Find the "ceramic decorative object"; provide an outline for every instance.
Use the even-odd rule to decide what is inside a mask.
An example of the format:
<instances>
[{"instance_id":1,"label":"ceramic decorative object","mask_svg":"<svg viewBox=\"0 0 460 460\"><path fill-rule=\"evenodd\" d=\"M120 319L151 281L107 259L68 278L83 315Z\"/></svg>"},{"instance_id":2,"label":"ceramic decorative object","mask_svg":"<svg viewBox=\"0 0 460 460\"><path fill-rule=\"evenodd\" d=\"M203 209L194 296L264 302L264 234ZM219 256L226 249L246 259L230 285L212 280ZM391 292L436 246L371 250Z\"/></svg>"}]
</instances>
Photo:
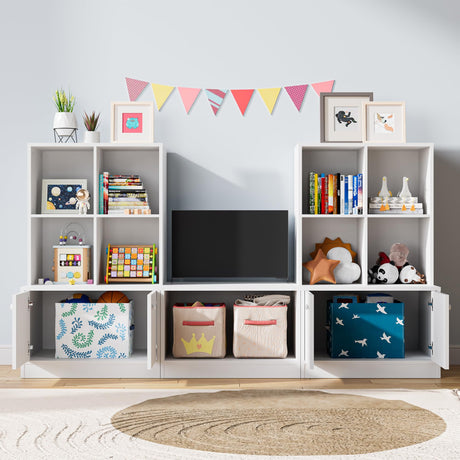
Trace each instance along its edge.
<instances>
[{"instance_id":1,"label":"ceramic decorative object","mask_svg":"<svg viewBox=\"0 0 460 460\"><path fill-rule=\"evenodd\" d=\"M84 142L87 143L99 143L100 141L100 132L98 131L86 131L84 134Z\"/></svg>"},{"instance_id":2,"label":"ceramic decorative object","mask_svg":"<svg viewBox=\"0 0 460 460\"><path fill-rule=\"evenodd\" d=\"M74 131L77 127L77 123L75 115L73 112L57 112L54 117L53 125L53 129L55 129L57 134L61 136L70 136Z\"/></svg>"}]
</instances>

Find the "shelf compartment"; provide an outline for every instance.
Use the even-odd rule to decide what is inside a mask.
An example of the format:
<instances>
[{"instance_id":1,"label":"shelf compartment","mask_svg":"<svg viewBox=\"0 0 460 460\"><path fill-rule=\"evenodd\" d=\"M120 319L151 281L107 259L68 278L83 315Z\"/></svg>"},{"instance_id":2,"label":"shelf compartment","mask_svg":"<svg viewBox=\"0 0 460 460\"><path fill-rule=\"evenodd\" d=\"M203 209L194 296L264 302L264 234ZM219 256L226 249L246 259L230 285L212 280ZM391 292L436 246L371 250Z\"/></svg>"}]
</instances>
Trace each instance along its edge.
<instances>
[{"instance_id":1,"label":"shelf compartment","mask_svg":"<svg viewBox=\"0 0 460 460\"><path fill-rule=\"evenodd\" d=\"M79 144L69 147L68 145L64 146L31 146L29 149L29 159L30 209L32 214L41 214L42 186L42 179L57 179L65 182L65 179L86 179L89 192L92 197L90 201L91 205L90 214L93 214L94 202L93 163L93 148Z\"/></svg>"},{"instance_id":2,"label":"shelf compartment","mask_svg":"<svg viewBox=\"0 0 460 460\"><path fill-rule=\"evenodd\" d=\"M128 245L132 244L141 245L148 245L155 244L158 249L157 259L156 263L158 270L161 266L159 262L162 255L161 253L159 219L134 219L132 220L121 217L117 217L108 219L98 216L96 219L97 258L96 263L97 283L104 284L105 280L107 257L107 248L109 244L114 245ZM118 283L110 283L110 286L116 287Z\"/></svg>"},{"instance_id":3,"label":"shelf compartment","mask_svg":"<svg viewBox=\"0 0 460 460\"><path fill-rule=\"evenodd\" d=\"M302 219L301 242L301 261L297 262L302 264L311 260L310 254L315 250L315 244L323 242L326 237L334 240L339 236L344 243L350 243L352 248L357 254L355 262L361 267L361 275L355 284L359 284L367 281L367 249L366 245L367 235L366 219L357 219L352 216L342 216L336 228L331 224L331 220L325 216L317 216L318 218ZM309 284L309 273L305 268L301 267L302 279L302 284Z\"/></svg>"},{"instance_id":4,"label":"shelf compartment","mask_svg":"<svg viewBox=\"0 0 460 460\"><path fill-rule=\"evenodd\" d=\"M160 180L165 179L161 177L160 162L160 146L156 145L135 147L131 146L129 148L120 146L108 146L97 148L96 163L97 181L99 181L99 175L108 170L110 175L119 174L135 174L139 175L144 187L147 191L149 204L152 214L159 214L160 204ZM96 197L94 203L99 203L99 188L97 186Z\"/></svg>"},{"instance_id":5,"label":"shelf compartment","mask_svg":"<svg viewBox=\"0 0 460 460\"><path fill-rule=\"evenodd\" d=\"M309 187L309 176L310 172L315 172L319 174L334 174L338 173L355 175L359 173L363 173L363 197L366 207L366 187L365 189L366 178L364 174L366 162L366 156L363 144L352 144L336 146L322 145L313 146L301 146L301 187L302 195L301 199L302 205L302 214L309 214L308 209Z\"/></svg>"},{"instance_id":6,"label":"shelf compartment","mask_svg":"<svg viewBox=\"0 0 460 460\"><path fill-rule=\"evenodd\" d=\"M299 377L299 370L298 364L300 356L299 344L300 334L298 314L298 291L253 290L249 289L242 291L213 291L209 290L203 291L165 291L163 305L162 346L164 371L163 376L169 378L182 377L180 378L209 377L222 378L226 376L241 377L253 375L254 367L260 365L266 369L262 372L270 372L271 366L271 376L276 378L278 366L287 366ZM263 295L270 294L280 294L289 295L291 299L287 312L287 335L288 357L284 359L271 359L243 358L237 359L233 357L233 306L236 299L241 299L246 295L251 294ZM198 301L205 303L226 303L226 357L221 359L217 358L210 359L204 358L172 358L173 336L173 305L177 303L191 303Z\"/></svg>"},{"instance_id":7,"label":"shelf compartment","mask_svg":"<svg viewBox=\"0 0 460 460\"><path fill-rule=\"evenodd\" d=\"M368 185L369 197L373 197L378 196L382 182L382 175L387 177L388 189L396 196L401 191L403 177L409 177L408 185L413 196L418 196L419 202L423 203L424 213L430 215L432 212L433 194L433 146L430 144L408 144L403 146L397 145L381 146L383 145L375 146L368 145Z\"/></svg>"},{"instance_id":8,"label":"shelf compartment","mask_svg":"<svg viewBox=\"0 0 460 460\"><path fill-rule=\"evenodd\" d=\"M90 258L91 276L94 276L94 255L93 218L90 216L74 219L75 216L43 216L39 215L36 217L32 217L30 221L30 244L29 251L30 255L29 276L28 284L38 284L38 278L48 278L54 282L53 262L54 256L54 251L53 246L59 244L59 239L61 232L68 224L76 222L84 229L86 236L85 244L91 245Z\"/></svg>"},{"instance_id":9,"label":"shelf compartment","mask_svg":"<svg viewBox=\"0 0 460 460\"><path fill-rule=\"evenodd\" d=\"M424 274L426 279L426 284L433 284L433 274L432 270L433 262L432 233L433 232L431 219L417 219L401 217L395 221L394 219L368 219L368 264L369 268L374 266L378 257L378 253L383 250L388 256L392 244L397 243L404 243L409 249L408 261L420 272Z\"/></svg>"}]
</instances>

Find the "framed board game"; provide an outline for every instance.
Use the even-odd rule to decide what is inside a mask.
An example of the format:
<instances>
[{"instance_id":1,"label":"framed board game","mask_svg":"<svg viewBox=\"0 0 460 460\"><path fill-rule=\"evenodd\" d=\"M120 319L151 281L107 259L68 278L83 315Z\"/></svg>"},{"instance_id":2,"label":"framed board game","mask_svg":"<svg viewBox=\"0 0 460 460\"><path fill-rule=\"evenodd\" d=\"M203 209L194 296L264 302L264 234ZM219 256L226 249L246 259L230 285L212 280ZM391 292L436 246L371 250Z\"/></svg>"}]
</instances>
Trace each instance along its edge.
<instances>
[{"instance_id":1,"label":"framed board game","mask_svg":"<svg viewBox=\"0 0 460 460\"><path fill-rule=\"evenodd\" d=\"M105 283L125 283L130 282L153 283L157 282L157 277L155 272L157 249L155 245L109 245L107 249L107 261Z\"/></svg>"}]
</instances>

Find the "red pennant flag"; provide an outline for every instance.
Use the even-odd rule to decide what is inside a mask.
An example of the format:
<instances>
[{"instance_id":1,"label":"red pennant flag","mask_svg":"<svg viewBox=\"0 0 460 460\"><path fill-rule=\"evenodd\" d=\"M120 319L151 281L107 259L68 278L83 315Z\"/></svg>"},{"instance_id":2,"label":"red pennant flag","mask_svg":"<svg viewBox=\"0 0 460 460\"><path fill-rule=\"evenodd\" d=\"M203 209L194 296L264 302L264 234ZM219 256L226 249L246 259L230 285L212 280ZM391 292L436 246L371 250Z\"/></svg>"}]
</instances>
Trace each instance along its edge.
<instances>
[{"instance_id":1,"label":"red pennant flag","mask_svg":"<svg viewBox=\"0 0 460 460\"><path fill-rule=\"evenodd\" d=\"M129 97L130 101L134 101L138 98L145 88L149 83L144 81L133 79L126 77L125 76Z\"/></svg>"},{"instance_id":2,"label":"red pennant flag","mask_svg":"<svg viewBox=\"0 0 460 460\"><path fill-rule=\"evenodd\" d=\"M242 115L244 116L246 110L254 92L254 89L241 89L239 90L231 90L231 92L239 108Z\"/></svg>"},{"instance_id":3,"label":"red pennant flag","mask_svg":"<svg viewBox=\"0 0 460 460\"><path fill-rule=\"evenodd\" d=\"M323 82L315 83L311 85L315 91L318 95L318 96L323 92L332 92L332 90L335 80L332 80Z\"/></svg>"},{"instance_id":4,"label":"red pennant flag","mask_svg":"<svg viewBox=\"0 0 460 460\"><path fill-rule=\"evenodd\" d=\"M187 113L188 114L190 110L198 96L201 90L202 89L196 88L178 87L178 90L180 94L184 107Z\"/></svg>"},{"instance_id":5,"label":"red pennant flag","mask_svg":"<svg viewBox=\"0 0 460 460\"><path fill-rule=\"evenodd\" d=\"M285 89L294 104L298 110L300 112L302 105L308 86L307 84L303 85L298 85L285 87Z\"/></svg>"}]
</instances>

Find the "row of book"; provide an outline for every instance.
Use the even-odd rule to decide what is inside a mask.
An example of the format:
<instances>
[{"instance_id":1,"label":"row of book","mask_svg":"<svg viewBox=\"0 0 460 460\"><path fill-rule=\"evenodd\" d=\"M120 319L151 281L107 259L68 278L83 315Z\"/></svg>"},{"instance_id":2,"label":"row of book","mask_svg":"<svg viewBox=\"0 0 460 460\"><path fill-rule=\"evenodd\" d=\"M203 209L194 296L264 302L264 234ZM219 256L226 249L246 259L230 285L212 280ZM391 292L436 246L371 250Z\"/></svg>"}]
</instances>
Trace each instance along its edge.
<instances>
[{"instance_id":1,"label":"row of book","mask_svg":"<svg viewBox=\"0 0 460 460\"><path fill-rule=\"evenodd\" d=\"M134 211L137 214L145 214L150 213L150 209L149 205L147 192L141 180L139 175L110 175L108 171L99 175L99 214L129 214Z\"/></svg>"},{"instance_id":2,"label":"row of book","mask_svg":"<svg viewBox=\"0 0 460 460\"><path fill-rule=\"evenodd\" d=\"M309 177L309 183L308 210L309 214L333 214L350 215L363 213L363 174L349 175L339 173L333 174L319 174L315 172L310 172Z\"/></svg>"}]
</instances>

